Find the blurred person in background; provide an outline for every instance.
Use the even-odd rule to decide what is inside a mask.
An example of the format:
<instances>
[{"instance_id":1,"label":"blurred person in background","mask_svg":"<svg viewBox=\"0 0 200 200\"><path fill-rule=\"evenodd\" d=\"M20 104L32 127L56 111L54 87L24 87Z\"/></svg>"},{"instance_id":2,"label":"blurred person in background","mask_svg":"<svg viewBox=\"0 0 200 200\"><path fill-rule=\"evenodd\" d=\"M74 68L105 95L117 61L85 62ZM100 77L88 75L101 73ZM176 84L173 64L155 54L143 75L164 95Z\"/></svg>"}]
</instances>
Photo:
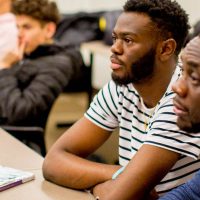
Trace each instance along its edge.
<instances>
[{"instance_id":1,"label":"blurred person in background","mask_svg":"<svg viewBox=\"0 0 200 200\"><path fill-rule=\"evenodd\" d=\"M56 3L52 1L44 0L15 0L12 5L12 11L16 17L16 21L19 33L19 44L18 51L12 51L7 54L2 61L0 73L0 125L31 126L36 126L45 127L46 122L49 111L56 98L76 75L80 70L83 64L81 55L78 49L72 46L60 44L53 40L53 39L60 16Z\"/></svg>"},{"instance_id":2,"label":"blurred person in background","mask_svg":"<svg viewBox=\"0 0 200 200\"><path fill-rule=\"evenodd\" d=\"M2 60L8 52L13 51L17 51L18 47L18 30L16 24L16 20L14 14L10 12L11 7L11 3L15 1L13 0L0 0L0 68L4 67L3 66Z\"/></svg>"}]
</instances>

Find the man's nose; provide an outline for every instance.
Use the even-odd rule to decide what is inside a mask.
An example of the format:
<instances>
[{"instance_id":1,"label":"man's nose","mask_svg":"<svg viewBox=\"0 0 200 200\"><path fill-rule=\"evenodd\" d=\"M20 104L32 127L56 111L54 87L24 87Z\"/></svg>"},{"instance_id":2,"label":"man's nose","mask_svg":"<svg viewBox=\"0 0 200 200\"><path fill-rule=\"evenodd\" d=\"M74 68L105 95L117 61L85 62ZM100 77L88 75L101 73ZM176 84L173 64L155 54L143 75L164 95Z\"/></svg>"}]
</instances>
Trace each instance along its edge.
<instances>
[{"instance_id":1,"label":"man's nose","mask_svg":"<svg viewBox=\"0 0 200 200\"><path fill-rule=\"evenodd\" d=\"M22 37L24 34L24 32L22 28L18 26L18 33L19 37Z\"/></svg>"},{"instance_id":2,"label":"man's nose","mask_svg":"<svg viewBox=\"0 0 200 200\"><path fill-rule=\"evenodd\" d=\"M122 42L120 40L116 40L112 45L111 48L111 52L112 52L116 54L122 54L123 53L123 49Z\"/></svg>"},{"instance_id":3,"label":"man's nose","mask_svg":"<svg viewBox=\"0 0 200 200\"><path fill-rule=\"evenodd\" d=\"M175 82L172 86L172 90L178 95L182 97L185 97L187 94L187 88L186 81L184 77L181 77L180 79Z\"/></svg>"}]
</instances>

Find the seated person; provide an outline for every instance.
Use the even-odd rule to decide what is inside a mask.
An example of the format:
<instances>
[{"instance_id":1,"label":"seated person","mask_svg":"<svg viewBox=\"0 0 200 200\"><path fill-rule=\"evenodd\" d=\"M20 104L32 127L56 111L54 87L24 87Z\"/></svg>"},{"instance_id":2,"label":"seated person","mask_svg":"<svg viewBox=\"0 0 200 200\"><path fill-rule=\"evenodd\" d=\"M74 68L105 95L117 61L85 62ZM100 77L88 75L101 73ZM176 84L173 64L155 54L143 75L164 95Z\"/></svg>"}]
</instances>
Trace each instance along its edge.
<instances>
[{"instance_id":1,"label":"seated person","mask_svg":"<svg viewBox=\"0 0 200 200\"><path fill-rule=\"evenodd\" d=\"M0 125L35 126L45 127L48 114L51 107L57 97L69 83L72 79L76 78L76 74L80 73L81 67L83 64L80 52L74 47L67 45L61 45L52 39L56 30L56 26L60 16L56 4L47 0L22 0L13 2L12 7L12 11L15 15L19 32L19 51L10 53L4 57L1 67L0 76Z\"/></svg>"},{"instance_id":2,"label":"seated person","mask_svg":"<svg viewBox=\"0 0 200 200\"><path fill-rule=\"evenodd\" d=\"M187 131L191 133L191 137L195 136L195 132L200 132L200 37L198 36L189 42L184 50L182 57L184 73L183 77L177 81L177 83L173 85L173 89L177 94L174 100L175 108L175 112L178 116L177 123L180 128ZM170 192L164 196L159 199L162 200L196 200L200 199L200 169L196 174L191 180L175 189Z\"/></svg>"},{"instance_id":3,"label":"seated person","mask_svg":"<svg viewBox=\"0 0 200 200\"><path fill-rule=\"evenodd\" d=\"M1 61L2 59L8 52L17 50L18 46L18 32L16 24L15 16L10 12L11 4L11 2L15 0L1 0L0 1L0 42L0 69L2 65Z\"/></svg>"},{"instance_id":4,"label":"seated person","mask_svg":"<svg viewBox=\"0 0 200 200\"><path fill-rule=\"evenodd\" d=\"M182 68L177 64L178 56L186 38L189 28L187 15L177 2L169 0L128 0L124 6L124 10L117 21L112 34L113 42L111 49L111 57L112 79L95 97L85 115L61 136L48 152L43 164L43 174L46 179L62 186L78 189L91 189L96 199L107 200L136 200L146 199L154 188L160 196L190 179L200 166L199 158L200 150L195 144L200 142L200 134L197 134L192 138L178 128L176 121L177 117L173 110L173 100L174 94L170 86L181 76ZM116 128L119 128L119 165L112 165L92 162L85 159L105 142Z\"/></svg>"}]
</instances>

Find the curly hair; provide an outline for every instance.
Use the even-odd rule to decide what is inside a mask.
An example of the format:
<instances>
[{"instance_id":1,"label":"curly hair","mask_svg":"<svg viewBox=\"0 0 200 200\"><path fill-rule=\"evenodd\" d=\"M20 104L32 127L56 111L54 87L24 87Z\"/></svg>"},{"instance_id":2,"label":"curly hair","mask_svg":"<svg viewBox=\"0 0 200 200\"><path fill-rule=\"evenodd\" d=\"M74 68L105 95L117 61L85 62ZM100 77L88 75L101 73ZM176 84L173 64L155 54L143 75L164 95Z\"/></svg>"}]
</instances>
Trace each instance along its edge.
<instances>
[{"instance_id":1,"label":"curly hair","mask_svg":"<svg viewBox=\"0 0 200 200\"><path fill-rule=\"evenodd\" d=\"M166 0L127 0L123 8L125 13L126 12L134 12L143 13L149 16L155 26L163 39L174 38L177 44L176 53L176 55L178 55L182 47L183 47L189 31L190 26L188 20L188 16L186 13L176 1Z\"/></svg>"},{"instance_id":2,"label":"curly hair","mask_svg":"<svg viewBox=\"0 0 200 200\"><path fill-rule=\"evenodd\" d=\"M12 4L11 8L12 12L16 15L26 15L31 17L41 22L42 23L53 22L56 24L58 24L60 17L59 11L55 2L53 2L46 0L15 0Z\"/></svg>"}]
</instances>

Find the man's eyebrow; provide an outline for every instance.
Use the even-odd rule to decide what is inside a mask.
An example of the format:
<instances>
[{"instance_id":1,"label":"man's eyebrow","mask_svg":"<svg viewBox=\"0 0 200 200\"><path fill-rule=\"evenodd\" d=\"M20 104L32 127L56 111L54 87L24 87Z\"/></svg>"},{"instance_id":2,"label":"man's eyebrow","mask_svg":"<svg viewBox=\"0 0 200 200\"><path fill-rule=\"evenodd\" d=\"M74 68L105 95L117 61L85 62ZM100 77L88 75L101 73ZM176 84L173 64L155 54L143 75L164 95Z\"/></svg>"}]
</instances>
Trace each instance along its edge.
<instances>
[{"instance_id":1,"label":"man's eyebrow","mask_svg":"<svg viewBox=\"0 0 200 200\"><path fill-rule=\"evenodd\" d=\"M194 61L190 61L192 60L185 62L192 67L195 68L200 67L199 63L198 63Z\"/></svg>"},{"instance_id":2,"label":"man's eyebrow","mask_svg":"<svg viewBox=\"0 0 200 200\"><path fill-rule=\"evenodd\" d=\"M137 37L137 34L136 34L132 32L127 32L129 31L125 32L122 32L118 33L114 31L111 33L125 37L123 36L132 36Z\"/></svg>"}]
</instances>

